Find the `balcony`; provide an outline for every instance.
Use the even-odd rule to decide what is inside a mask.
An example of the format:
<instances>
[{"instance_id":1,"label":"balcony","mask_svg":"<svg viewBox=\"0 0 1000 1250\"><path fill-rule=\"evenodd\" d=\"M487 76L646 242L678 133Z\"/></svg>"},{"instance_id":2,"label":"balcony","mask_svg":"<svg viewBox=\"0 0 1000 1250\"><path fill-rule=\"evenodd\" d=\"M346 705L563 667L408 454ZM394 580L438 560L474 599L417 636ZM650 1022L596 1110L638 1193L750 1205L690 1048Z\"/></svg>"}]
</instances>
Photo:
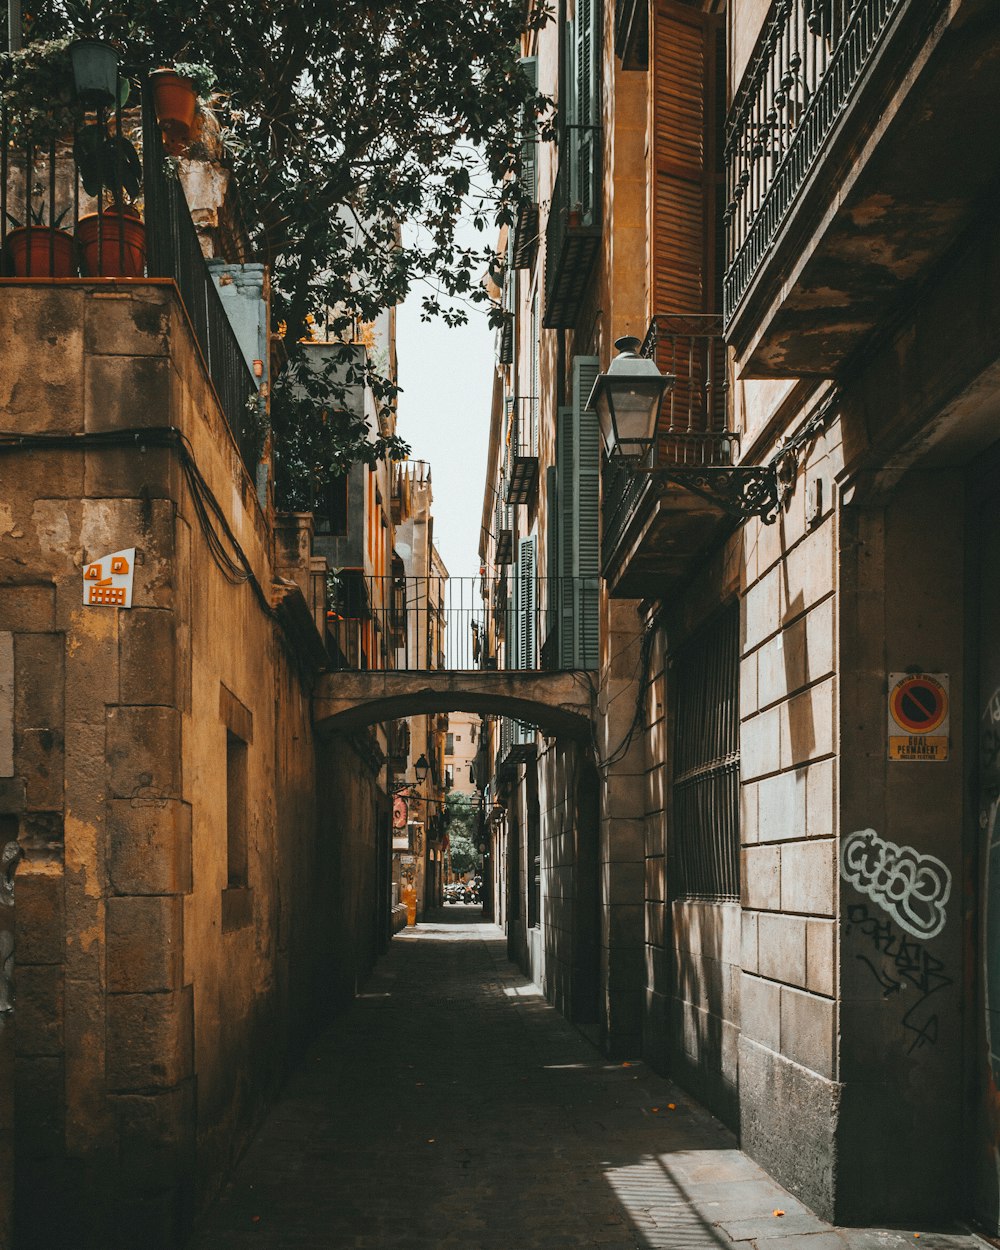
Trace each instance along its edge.
<instances>
[{"instance_id":1,"label":"balcony","mask_svg":"<svg viewBox=\"0 0 1000 1250\"><path fill-rule=\"evenodd\" d=\"M726 491L737 489L733 468L739 456L738 436L731 430L727 361L720 317L671 315L654 317L641 352L653 358L662 372L676 375L677 382L664 401L654 453L654 468L683 470L684 486L651 472L639 472L628 462L605 461L603 474L602 571L612 597L635 598L658 596L688 575L696 562L732 522L725 501Z\"/></svg>"},{"instance_id":2,"label":"balcony","mask_svg":"<svg viewBox=\"0 0 1000 1250\"><path fill-rule=\"evenodd\" d=\"M559 167L553 190L546 230L545 302L543 324L547 328L575 328L601 240L600 185L601 130L595 126L569 125L563 128L559 151Z\"/></svg>"},{"instance_id":3,"label":"balcony","mask_svg":"<svg viewBox=\"0 0 1000 1250\"><path fill-rule=\"evenodd\" d=\"M176 284L222 410L251 480L255 478L260 448L258 386L251 363L259 350L255 308L252 345L244 352L203 253L180 180L167 176L163 144L147 86L142 87L140 108L103 110L77 131L76 142L81 152L89 147L85 140L101 132L105 144L90 156L91 169L79 164L71 137L36 144L18 130L17 119L0 114L0 270L5 277L42 282L74 280L97 285L145 278L171 280ZM222 280L229 284L244 267L215 262ZM141 191L142 215L134 205ZM262 271L256 285L262 289Z\"/></svg>"},{"instance_id":4,"label":"balcony","mask_svg":"<svg viewBox=\"0 0 1000 1250\"><path fill-rule=\"evenodd\" d=\"M537 397L513 397L508 400L508 418L509 458L506 500L507 505L523 505L528 503L537 483L538 471L538 435L539 401Z\"/></svg>"},{"instance_id":5,"label":"balcony","mask_svg":"<svg viewBox=\"0 0 1000 1250\"><path fill-rule=\"evenodd\" d=\"M615 9L615 55L620 58L623 70L646 70L648 62L648 3L644 0L616 0Z\"/></svg>"},{"instance_id":6,"label":"balcony","mask_svg":"<svg viewBox=\"0 0 1000 1250\"><path fill-rule=\"evenodd\" d=\"M932 270L978 211L983 211L1000 168L997 145L983 144L982 136L1000 131L1000 13L996 6L963 0L949 6L942 0L782 0L773 4L726 124L727 175L725 308L727 340L737 348L744 377L835 376L846 359Z\"/></svg>"},{"instance_id":7,"label":"balcony","mask_svg":"<svg viewBox=\"0 0 1000 1250\"><path fill-rule=\"evenodd\" d=\"M536 729L522 722L508 717L500 717L499 740L496 761L496 772L499 777L509 776L517 765L531 761L536 755Z\"/></svg>"}]
</instances>

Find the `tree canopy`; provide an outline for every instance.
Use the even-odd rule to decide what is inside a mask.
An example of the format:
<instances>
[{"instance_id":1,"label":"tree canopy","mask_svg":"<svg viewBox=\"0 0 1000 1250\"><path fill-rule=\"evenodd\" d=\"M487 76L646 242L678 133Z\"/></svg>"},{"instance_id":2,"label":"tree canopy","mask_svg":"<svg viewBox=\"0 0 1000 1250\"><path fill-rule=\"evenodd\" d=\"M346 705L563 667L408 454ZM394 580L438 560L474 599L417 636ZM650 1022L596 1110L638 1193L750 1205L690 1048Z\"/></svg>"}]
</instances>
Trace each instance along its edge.
<instances>
[{"instance_id":1,"label":"tree canopy","mask_svg":"<svg viewBox=\"0 0 1000 1250\"><path fill-rule=\"evenodd\" d=\"M286 323L292 358L308 317L332 337L346 336L419 286L424 312L457 324L467 318L469 306L487 301L479 280L493 248L485 232L482 248L462 247L455 238L459 220L470 216L480 230L511 220L520 193L516 177L525 125L544 127L547 107L519 61L519 35L547 21L546 9L517 0L347 0L335 5L326 0L39 0L25 17L29 40L88 33L116 41L132 73L178 62L203 63L214 71L217 85L213 104L223 129L255 258L271 265L274 320ZM385 370L371 369L369 378L381 403L391 404L395 391Z\"/></svg>"}]
</instances>

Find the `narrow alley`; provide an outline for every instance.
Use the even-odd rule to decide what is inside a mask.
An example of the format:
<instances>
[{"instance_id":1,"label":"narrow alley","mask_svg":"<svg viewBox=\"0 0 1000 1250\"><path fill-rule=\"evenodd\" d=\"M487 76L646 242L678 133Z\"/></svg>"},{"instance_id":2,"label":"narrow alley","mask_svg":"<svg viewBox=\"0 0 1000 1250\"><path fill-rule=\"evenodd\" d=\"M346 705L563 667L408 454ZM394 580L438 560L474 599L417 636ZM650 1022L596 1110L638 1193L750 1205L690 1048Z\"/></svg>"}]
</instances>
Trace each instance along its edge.
<instances>
[{"instance_id":1,"label":"narrow alley","mask_svg":"<svg viewBox=\"0 0 1000 1250\"><path fill-rule=\"evenodd\" d=\"M891 1250L916 1244L928 1250L981 1246L975 1238L903 1231L831 1230L736 1148L733 1135L671 1082L657 1076L642 1062L610 1063L552 1008L508 959L502 931L465 906L436 912L431 920L400 935L352 1007L313 1045L248 1152L220 1203L208 1211L188 1250L258 1247L262 1250L444 1250L520 1250L597 1247L603 1250L682 1250L738 1244L776 1250Z\"/></svg>"}]
</instances>

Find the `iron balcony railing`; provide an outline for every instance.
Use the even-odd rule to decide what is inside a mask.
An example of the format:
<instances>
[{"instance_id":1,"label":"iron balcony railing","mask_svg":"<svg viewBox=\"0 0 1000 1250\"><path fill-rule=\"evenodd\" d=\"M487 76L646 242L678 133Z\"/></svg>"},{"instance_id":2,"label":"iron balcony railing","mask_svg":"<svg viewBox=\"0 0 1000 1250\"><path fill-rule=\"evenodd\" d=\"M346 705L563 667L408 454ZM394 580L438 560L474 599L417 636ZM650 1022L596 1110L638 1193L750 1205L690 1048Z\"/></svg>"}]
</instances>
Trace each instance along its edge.
<instances>
[{"instance_id":1,"label":"iron balcony railing","mask_svg":"<svg viewBox=\"0 0 1000 1250\"><path fill-rule=\"evenodd\" d=\"M538 476L539 400L537 396L511 396L506 399L507 439L509 450L506 503L510 505L526 504L529 500Z\"/></svg>"},{"instance_id":2,"label":"iron balcony railing","mask_svg":"<svg viewBox=\"0 0 1000 1250\"><path fill-rule=\"evenodd\" d=\"M599 244L601 215L600 196L601 129L593 125L567 125L562 130L558 151L559 165L553 189L546 228L545 306L544 325L548 328L571 328L575 326Z\"/></svg>"},{"instance_id":3,"label":"iron balcony railing","mask_svg":"<svg viewBox=\"0 0 1000 1250\"><path fill-rule=\"evenodd\" d=\"M775 0L726 124L727 207L725 213L727 252L724 304L727 323L735 312L850 101L869 70L895 21L913 0Z\"/></svg>"},{"instance_id":4,"label":"iron balcony railing","mask_svg":"<svg viewBox=\"0 0 1000 1250\"><path fill-rule=\"evenodd\" d=\"M663 400L652 461L654 467L724 468L736 462L740 440L733 429L726 347L722 334L722 318L712 315L658 314L650 324L640 354L655 361L661 372L675 376L676 382ZM603 468L603 551L611 556L646 498L653 498L654 480L627 462L605 460Z\"/></svg>"},{"instance_id":5,"label":"iron balcony railing","mask_svg":"<svg viewBox=\"0 0 1000 1250\"><path fill-rule=\"evenodd\" d=\"M78 277L95 281L125 278L169 278L175 280L221 406L249 473L255 475L258 456L257 386L207 266L179 179L168 176L163 143L148 87L142 87L139 107L95 110L74 134L38 143L0 104L0 271L5 276L47 280ZM143 209L141 216L133 204L140 186Z\"/></svg>"},{"instance_id":6,"label":"iron balcony railing","mask_svg":"<svg viewBox=\"0 0 1000 1250\"><path fill-rule=\"evenodd\" d=\"M443 670L542 671L559 667L555 651L545 645L557 627L583 631L592 614L597 590L595 578L539 578L407 576L374 577L342 574L328 587L327 614L328 651L332 668L426 672Z\"/></svg>"}]
</instances>

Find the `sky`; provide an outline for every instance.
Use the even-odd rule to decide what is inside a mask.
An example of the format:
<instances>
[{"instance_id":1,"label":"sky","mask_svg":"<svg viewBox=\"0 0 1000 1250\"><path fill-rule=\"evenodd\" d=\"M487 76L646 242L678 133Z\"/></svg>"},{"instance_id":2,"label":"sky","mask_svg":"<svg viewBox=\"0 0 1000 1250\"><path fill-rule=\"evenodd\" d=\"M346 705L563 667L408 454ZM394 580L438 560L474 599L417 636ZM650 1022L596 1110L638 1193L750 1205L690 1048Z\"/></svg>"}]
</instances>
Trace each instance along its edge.
<instances>
[{"instance_id":1,"label":"sky","mask_svg":"<svg viewBox=\"0 0 1000 1250\"><path fill-rule=\"evenodd\" d=\"M411 458L429 461L432 470L434 539L451 577L477 576L479 568L478 550L488 442L494 361L494 332L488 327L486 310L470 309L468 325L450 329L440 320L421 322L419 285L398 310L397 349L399 385L403 388L398 407L398 432L411 446ZM482 235L475 242L482 247Z\"/></svg>"}]
</instances>

